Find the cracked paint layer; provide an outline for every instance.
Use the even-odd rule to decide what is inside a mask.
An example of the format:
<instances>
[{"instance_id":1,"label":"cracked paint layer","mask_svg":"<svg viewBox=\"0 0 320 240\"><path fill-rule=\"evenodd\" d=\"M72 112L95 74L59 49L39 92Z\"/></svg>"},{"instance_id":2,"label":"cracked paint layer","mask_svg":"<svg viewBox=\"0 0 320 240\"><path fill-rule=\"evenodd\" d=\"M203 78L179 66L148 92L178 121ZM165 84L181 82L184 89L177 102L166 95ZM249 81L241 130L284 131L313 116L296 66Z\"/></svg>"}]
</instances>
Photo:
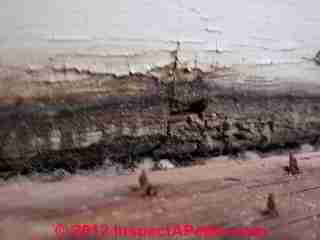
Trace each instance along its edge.
<instances>
[{"instance_id":1,"label":"cracked paint layer","mask_svg":"<svg viewBox=\"0 0 320 240\"><path fill-rule=\"evenodd\" d=\"M301 81L315 81L313 65L306 66L306 58L313 58L318 50L320 20L317 11L320 4L315 0L311 0L307 4L298 0L262 1L241 0L236 2L229 0L222 2L205 0L200 2L189 0L142 1L136 2L121 0L116 3L93 1L81 1L71 0L67 2L59 0L53 2L37 0L29 4L16 0L0 2L0 65L4 66L43 67L48 65L52 68L71 68L81 72L106 73L120 75L139 72L144 73L155 67L161 67L171 62L170 53L175 47L178 40L181 44L180 61L187 65L208 69L213 65L231 66L238 65L256 66L256 75L268 76L260 73L260 66L279 65L279 69L272 67L272 71L279 72L279 78L290 79L292 74L283 74L282 67L295 71L295 78ZM49 78L53 81L61 77L50 76L43 79ZM296 71L296 64L300 64L301 71Z\"/></svg>"}]
</instances>

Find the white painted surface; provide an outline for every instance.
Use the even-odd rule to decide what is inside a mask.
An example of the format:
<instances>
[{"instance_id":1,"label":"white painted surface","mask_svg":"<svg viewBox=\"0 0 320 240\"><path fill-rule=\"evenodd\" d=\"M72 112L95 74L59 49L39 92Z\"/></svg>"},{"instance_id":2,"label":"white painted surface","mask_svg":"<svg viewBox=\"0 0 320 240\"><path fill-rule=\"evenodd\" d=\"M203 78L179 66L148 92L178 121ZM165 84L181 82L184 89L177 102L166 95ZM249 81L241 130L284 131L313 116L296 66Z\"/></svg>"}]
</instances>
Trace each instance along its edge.
<instances>
[{"instance_id":1,"label":"white painted surface","mask_svg":"<svg viewBox=\"0 0 320 240\"><path fill-rule=\"evenodd\" d=\"M320 48L320 17L319 12L320 4L319 0L226 0L222 1L212 0L164 0L160 1L150 0L133 1L129 0L106 1L94 0L57 0L53 1L45 0L22 1L18 0L1 0L0 5L0 64L54 64L67 63L71 65L79 65L94 69L99 72L119 72L124 73L130 71L145 71L156 65L162 65L171 60L168 51L174 49L176 40L181 41L182 47L181 58L191 64L215 64L238 65L257 64L270 66L270 64L283 65L293 64L289 71L295 70L293 76L299 79L302 75L310 72L310 80L315 80L319 75L319 70L308 63L297 72L295 64L306 62L302 57L313 57ZM279 69L281 77L291 77L292 73L285 74ZM262 75L267 75L273 71L261 69ZM255 74L259 73L255 68Z\"/></svg>"}]
</instances>

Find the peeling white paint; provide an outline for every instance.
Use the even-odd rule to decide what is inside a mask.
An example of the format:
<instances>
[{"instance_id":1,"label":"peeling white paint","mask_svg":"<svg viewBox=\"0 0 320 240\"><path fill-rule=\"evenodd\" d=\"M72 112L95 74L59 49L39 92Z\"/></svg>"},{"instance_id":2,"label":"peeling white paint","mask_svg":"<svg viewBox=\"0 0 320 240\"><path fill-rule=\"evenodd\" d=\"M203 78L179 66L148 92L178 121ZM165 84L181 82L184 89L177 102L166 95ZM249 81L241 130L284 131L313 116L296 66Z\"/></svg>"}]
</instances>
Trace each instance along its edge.
<instances>
[{"instance_id":1,"label":"peeling white paint","mask_svg":"<svg viewBox=\"0 0 320 240\"><path fill-rule=\"evenodd\" d=\"M198 68L214 64L227 65L266 65L271 64L286 65L289 72L294 69L296 78L314 80L313 73L309 76L306 64L301 65L301 72L295 71L293 64L303 62L302 57L312 58L319 49L320 33L319 1L315 0L302 1L296 0L227 0L223 1L211 0L194 1L190 0L159 1L143 0L139 1L121 0L117 1L81 0L56 1L40 0L29 1L5 0L0 2L0 65L51 65L68 64L68 66L99 73L127 74L129 72L145 72L156 66L162 66L171 61L170 52L176 47L176 41L181 41L182 60L191 66L197 57Z\"/></svg>"}]
</instances>

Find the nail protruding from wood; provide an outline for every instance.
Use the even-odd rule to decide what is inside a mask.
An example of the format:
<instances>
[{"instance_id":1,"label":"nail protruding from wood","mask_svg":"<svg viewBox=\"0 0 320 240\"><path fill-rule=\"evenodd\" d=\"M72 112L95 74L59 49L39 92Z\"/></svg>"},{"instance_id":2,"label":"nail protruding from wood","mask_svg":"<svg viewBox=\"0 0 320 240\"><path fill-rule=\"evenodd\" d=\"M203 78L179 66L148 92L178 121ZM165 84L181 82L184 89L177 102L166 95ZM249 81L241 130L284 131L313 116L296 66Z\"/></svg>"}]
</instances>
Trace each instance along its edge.
<instances>
[{"instance_id":1,"label":"nail protruding from wood","mask_svg":"<svg viewBox=\"0 0 320 240\"><path fill-rule=\"evenodd\" d=\"M296 157L294 156L292 152L289 152L289 166L285 166L284 169L289 175L296 175L301 173L301 171L298 165L298 162Z\"/></svg>"},{"instance_id":2,"label":"nail protruding from wood","mask_svg":"<svg viewBox=\"0 0 320 240\"><path fill-rule=\"evenodd\" d=\"M276 205L275 198L273 193L269 193L267 200L266 208L263 212L262 210L262 215L272 217L278 217L279 215L279 213Z\"/></svg>"}]
</instances>

